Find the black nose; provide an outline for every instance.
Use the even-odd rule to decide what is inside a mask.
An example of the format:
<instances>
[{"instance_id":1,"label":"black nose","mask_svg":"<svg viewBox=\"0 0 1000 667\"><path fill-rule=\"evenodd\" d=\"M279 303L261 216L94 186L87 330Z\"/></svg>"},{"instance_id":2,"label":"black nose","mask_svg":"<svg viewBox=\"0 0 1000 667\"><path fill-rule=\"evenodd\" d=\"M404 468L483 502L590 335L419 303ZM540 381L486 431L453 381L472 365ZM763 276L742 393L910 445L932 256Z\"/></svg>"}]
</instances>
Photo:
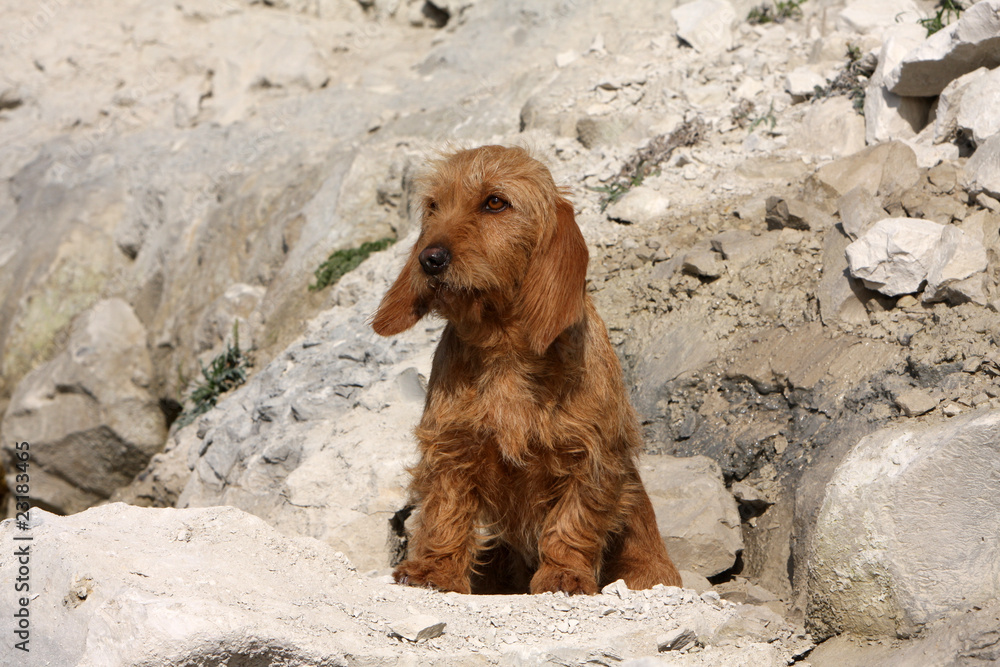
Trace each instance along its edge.
<instances>
[{"instance_id":1,"label":"black nose","mask_svg":"<svg viewBox=\"0 0 1000 667\"><path fill-rule=\"evenodd\" d=\"M419 258L420 263L425 273L429 275L436 275L445 270L449 264L451 259L450 252L445 248L441 246L431 246L426 248L420 253Z\"/></svg>"}]
</instances>

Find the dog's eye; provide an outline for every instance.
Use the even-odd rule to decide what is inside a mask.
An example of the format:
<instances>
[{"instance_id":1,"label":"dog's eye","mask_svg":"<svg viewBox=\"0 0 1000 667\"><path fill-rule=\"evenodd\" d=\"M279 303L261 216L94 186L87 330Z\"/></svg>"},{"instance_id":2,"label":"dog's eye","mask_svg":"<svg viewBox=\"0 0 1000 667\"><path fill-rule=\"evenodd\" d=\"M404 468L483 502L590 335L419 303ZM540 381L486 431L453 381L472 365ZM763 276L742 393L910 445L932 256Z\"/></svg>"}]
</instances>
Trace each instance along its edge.
<instances>
[{"instance_id":1,"label":"dog's eye","mask_svg":"<svg viewBox=\"0 0 1000 667\"><path fill-rule=\"evenodd\" d=\"M437 202L432 200L427 202L426 206L428 211L431 212L435 212L437 209Z\"/></svg>"},{"instance_id":2,"label":"dog's eye","mask_svg":"<svg viewBox=\"0 0 1000 667\"><path fill-rule=\"evenodd\" d=\"M508 208L509 204L508 202L496 195L494 195L487 198L483 205L485 210L492 212L499 212Z\"/></svg>"}]
</instances>

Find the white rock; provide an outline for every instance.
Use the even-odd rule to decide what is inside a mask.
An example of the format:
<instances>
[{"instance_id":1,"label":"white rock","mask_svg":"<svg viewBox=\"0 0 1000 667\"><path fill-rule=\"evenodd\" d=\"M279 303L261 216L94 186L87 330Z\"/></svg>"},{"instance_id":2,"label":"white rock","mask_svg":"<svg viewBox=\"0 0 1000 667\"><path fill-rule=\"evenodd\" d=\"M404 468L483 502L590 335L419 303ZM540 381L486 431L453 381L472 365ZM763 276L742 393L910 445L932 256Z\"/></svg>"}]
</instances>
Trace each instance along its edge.
<instances>
[{"instance_id":1,"label":"white rock","mask_svg":"<svg viewBox=\"0 0 1000 667\"><path fill-rule=\"evenodd\" d=\"M909 53L885 75L885 83L889 90L897 95L930 97L940 94L948 83L962 75L983 66L990 68L1000 65L1000 0L983 0L964 11L958 21L932 35Z\"/></svg>"},{"instance_id":2,"label":"white rock","mask_svg":"<svg viewBox=\"0 0 1000 667\"><path fill-rule=\"evenodd\" d=\"M14 441L30 442L33 462L30 472L32 497L64 513L78 512L109 497L116 489L129 483L161 447L166 437L165 418L150 388L154 371L147 347L147 332L130 306L121 299L101 300L75 322L65 350L26 376L14 392L2 423L5 448L13 449ZM8 485L14 489L16 471L8 467Z\"/></svg>"},{"instance_id":3,"label":"white rock","mask_svg":"<svg viewBox=\"0 0 1000 667\"><path fill-rule=\"evenodd\" d=\"M447 624L432 616L424 614L419 614L393 623L390 628L392 634L414 643L424 641L441 636Z\"/></svg>"},{"instance_id":4,"label":"white rock","mask_svg":"<svg viewBox=\"0 0 1000 667\"><path fill-rule=\"evenodd\" d=\"M857 240L850 244L846 250L851 275L861 280L869 288L890 296L915 293L926 279L931 268L936 249L945 226L925 219L907 218L886 218L878 222Z\"/></svg>"},{"instance_id":5,"label":"white rock","mask_svg":"<svg viewBox=\"0 0 1000 667\"><path fill-rule=\"evenodd\" d=\"M733 44L732 26L736 16L733 6L726 0L695 0L671 10L671 16L677 25L677 36L701 53L710 53L730 49Z\"/></svg>"},{"instance_id":6,"label":"white rock","mask_svg":"<svg viewBox=\"0 0 1000 667\"><path fill-rule=\"evenodd\" d=\"M995 135L976 150L964 165L963 186L972 194L984 193L995 198L1000 198L1000 135Z\"/></svg>"},{"instance_id":7,"label":"white rock","mask_svg":"<svg viewBox=\"0 0 1000 667\"><path fill-rule=\"evenodd\" d=\"M559 69L565 67L574 62L579 58L579 54L576 52L571 50L562 52L556 55L556 65Z\"/></svg>"},{"instance_id":8,"label":"white rock","mask_svg":"<svg viewBox=\"0 0 1000 667\"><path fill-rule=\"evenodd\" d=\"M656 513L659 529L671 557L679 569L692 571L705 576L714 576L732 567L737 554L743 547L739 515L735 500L725 488L719 466L715 461L703 456L680 458L665 456L645 456L640 459L640 472Z\"/></svg>"},{"instance_id":9,"label":"white rock","mask_svg":"<svg viewBox=\"0 0 1000 667\"><path fill-rule=\"evenodd\" d=\"M902 24L890 28L886 32L878 60L878 65L867 87L864 107L866 128L866 140L870 144L915 136L926 123L930 107L929 100L901 96L888 90L884 82L886 74L914 47L922 42L927 32L918 24Z\"/></svg>"},{"instance_id":10,"label":"white rock","mask_svg":"<svg viewBox=\"0 0 1000 667\"><path fill-rule=\"evenodd\" d=\"M697 635L695 631L685 627L677 627L657 637L657 648L658 652L678 651L697 641Z\"/></svg>"},{"instance_id":11,"label":"white rock","mask_svg":"<svg viewBox=\"0 0 1000 667\"><path fill-rule=\"evenodd\" d=\"M965 93L971 83L983 76L989 71L985 68L978 68L950 82L939 95L934 124L934 143L950 142L955 140L958 129L957 119L962 107L962 100Z\"/></svg>"},{"instance_id":12,"label":"white rock","mask_svg":"<svg viewBox=\"0 0 1000 667\"><path fill-rule=\"evenodd\" d=\"M842 226L845 232L851 239L856 240L879 220L885 218L886 213L872 193L862 186L857 186L840 197L837 204Z\"/></svg>"},{"instance_id":13,"label":"white rock","mask_svg":"<svg viewBox=\"0 0 1000 667\"><path fill-rule=\"evenodd\" d=\"M955 122L958 130L962 131L967 137L971 137L975 146L981 146L990 138L1000 133L1000 67L972 80L964 89Z\"/></svg>"},{"instance_id":14,"label":"white rock","mask_svg":"<svg viewBox=\"0 0 1000 667\"><path fill-rule=\"evenodd\" d=\"M816 88L823 88L826 84L826 79L822 76L806 66L801 66L796 68L787 74L784 81L784 90L790 94L795 102L800 102L815 95Z\"/></svg>"},{"instance_id":15,"label":"white rock","mask_svg":"<svg viewBox=\"0 0 1000 667\"><path fill-rule=\"evenodd\" d=\"M807 615L819 634L850 632L866 635L911 635L926 624L957 610L984 604L1000 596L1000 579L997 575L1000 547L995 527L1000 524L1000 504L992 501L1000 495L1000 411L978 410L932 426L907 425L881 430L862 439L839 465L830 481L818 516L810 554Z\"/></svg>"},{"instance_id":16,"label":"white rock","mask_svg":"<svg viewBox=\"0 0 1000 667\"><path fill-rule=\"evenodd\" d=\"M854 110L853 101L844 96L836 96L811 103L803 119L802 125L790 134L790 147L812 154L833 157L841 157L853 154L865 148L866 138L866 125L865 118Z\"/></svg>"},{"instance_id":17,"label":"white rock","mask_svg":"<svg viewBox=\"0 0 1000 667\"><path fill-rule=\"evenodd\" d=\"M881 0L877 2L871 2L867 0L853 0L839 14L837 20L837 29L844 32L854 32L864 34L882 32L885 28L890 27L902 22L913 23L923 15L912 0Z\"/></svg>"},{"instance_id":18,"label":"white rock","mask_svg":"<svg viewBox=\"0 0 1000 667\"><path fill-rule=\"evenodd\" d=\"M923 297L923 301L935 301L947 299L951 301L973 300L985 304L985 293L980 289L976 289L977 285L975 281L966 283L966 280L985 271L987 267L987 253L982 243L957 227L949 225L945 227L935 251L927 278L927 285Z\"/></svg>"},{"instance_id":19,"label":"white rock","mask_svg":"<svg viewBox=\"0 0 1000 667\"><path fill-rule=\"evenodd\" d=\"M659 192L648 187L639 186L632 189L606 209L607 218L618 222L631 224L646 223L659 223L666 217L670 209L669 199Z\"/></svg>"}]
</instances>

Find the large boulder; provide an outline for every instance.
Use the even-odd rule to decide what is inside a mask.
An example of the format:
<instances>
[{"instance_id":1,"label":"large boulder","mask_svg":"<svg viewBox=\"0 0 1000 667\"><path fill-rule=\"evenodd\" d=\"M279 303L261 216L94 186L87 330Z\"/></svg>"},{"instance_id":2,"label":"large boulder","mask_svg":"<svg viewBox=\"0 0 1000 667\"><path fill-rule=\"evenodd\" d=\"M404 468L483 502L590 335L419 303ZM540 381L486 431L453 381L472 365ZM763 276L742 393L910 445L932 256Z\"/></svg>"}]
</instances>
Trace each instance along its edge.
<instances>
[{"instance_id":1,"label":"large boulder","mask_svg":"<svg viewBox=\"0 0 1000 667\"><path fill-rule=\"evenodd\" d=\"M429 665L549 665L553 655L580 665L591 655L656 660L660 634L678 627L704 648L696 654L680 653L677 664L748 664L763 667L781 667L811 648L813 644L766 607L728 603L716 594L666 587L636 593L618 584L595 596L475 596L448 594L391 584L386 577L364 578L342 554L311 538L285 536L258 518L231 507L180 510L140 508L115 503L64 518L33 509L29 530L19 529L11 519L0 524L0 540L24 550L20 557L13 546L0 552L0 570L10 572L29 561L31 589L20 596L10 584L0 592L0 604L12 615L25 613L25 638L12 636L9 645L23 640L32 664L182 667L190 665L315 665L325 667L348 664ZM29 535L33 541L12 541Z\"/></svg>"},{"instance_id":2,"label":"large boulder","mask_svg":"<svg viewBox=\"0 0 1000 667\"><path fill-rule=\"evenodd\" d=\"M990 602L1000 596L1000 543L997 539L1000 508L994 500L1000 493L1000 411L978 410L939 424L912 424L887 428L862 438L837 469L828 486L812 538L808 584L808 619L818 637L844 632L868 635L912 636L926 624L954 612Z\"/></svg>"},{"instance_id":3,"label":"large boulder","mask_svg":"<svg viewBox=\"0 0 1000 667\"><path fill-rule=\"evenodd\" d=\"M932 35L903 57L884 77L884 83L892 93L902 96L932 97L938 95L953 80L980 67L992 68L1000 65L1000 0L983 0L964 11L958 21Z\"/></svg>"},{"instance_id":4,"label":"large boulder","mask_svg":"<svg viewBox=\"0 0 1000 667\"><path fill-rule=\"evenodd\" d=\"M930 108L930 100L918 97L904 95L890 90L886 83L887 76L901 59L925 38L925 29L917 23L906 23L901 25L896 25L886 31L878 58L878 65L867 86L864 104L866 139L869 144L913 137L926 125Z\"/></svg>"},{"instance_id":5,"label":"large boulder","mask_svg":"<svg viewBox=\"0 0 1000 667\"><path fill-rule=\"evenodd\" d=\"M739 513L734 496L725 488L719 464L705 456L682 458L666 456L644 456L640 463L640 472L656 513L658 526L671 558L680 570L688 570L707 577L714 576L732 568L743 547Z\"/></svg>"},{"instance_id":6,"label":"large boulder","mask_svg":"<svg viewBox=\"0 0 1000 667\"><path fill-rule=\"evenodd\" d=\"M19 384L1 424L4 452L10 460L16 442L29 441L31 456L31 497L39 506L63 513L78 512L110 496L117 488L129 483L163 445L166 438L165 417L150 389L153 372L144 329L127 303L118 298L99 302L76 321L65 350L31 373ZM8 484L13 488L15 469L8 467Z\"/></svg>"},{"instance_id":7,"label":"large boulder","mask_svg":"<svg viewBox=\"0 0 1000 667\"><path fill-rule=\"evenodd\" d=\"M964 281L987 270L987 252L981 241L957 227L918 218L886 218L878 222L846 248L851 275L860 280L868 287L889 296L915 293L926 285L924 296L925 301L950 300L954 302L973 300L983 302L985 295L981 287L977 290L972 284L963 285Z\"/></svg>"}]
</instances>

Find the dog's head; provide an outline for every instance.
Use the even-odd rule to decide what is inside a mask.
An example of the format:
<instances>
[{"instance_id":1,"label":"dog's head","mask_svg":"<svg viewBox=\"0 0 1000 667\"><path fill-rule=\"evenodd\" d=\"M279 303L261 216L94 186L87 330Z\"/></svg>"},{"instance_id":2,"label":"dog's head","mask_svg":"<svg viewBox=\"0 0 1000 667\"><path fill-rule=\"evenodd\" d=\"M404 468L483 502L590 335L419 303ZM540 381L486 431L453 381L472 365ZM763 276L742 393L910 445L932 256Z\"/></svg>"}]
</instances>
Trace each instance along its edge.
<instances>
[{"instance_id":1,"label":"dog's head","mask_svg":"<svg viewBox=\"0 0 1000 667\"><path fill-rule=\"evenodd\" d=\"M574 218L572 205L554 183L548 169L521 148L488 146L452 153L433 164L434 170L422 181L422 231L399 276L384 297L372 322L374 330L381 335L394 335L411 327L424 315L433 310L456 325L458 330L482 335L484 327L520 327L531 349L541 355L561 332L583 317L588 249Z\"/></svg>"}]
</instances>

